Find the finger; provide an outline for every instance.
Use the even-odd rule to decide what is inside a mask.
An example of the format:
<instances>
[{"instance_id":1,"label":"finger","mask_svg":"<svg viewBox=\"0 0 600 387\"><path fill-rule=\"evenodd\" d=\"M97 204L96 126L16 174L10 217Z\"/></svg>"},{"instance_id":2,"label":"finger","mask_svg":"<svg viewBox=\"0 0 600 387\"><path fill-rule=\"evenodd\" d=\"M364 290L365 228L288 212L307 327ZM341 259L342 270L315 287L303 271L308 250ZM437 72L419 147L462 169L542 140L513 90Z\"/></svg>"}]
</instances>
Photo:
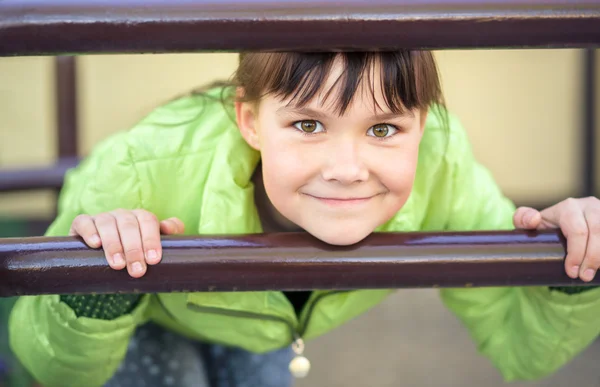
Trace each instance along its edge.
<instances>
[{"instance_id":1,"label":"finger","mask_svg":"<svg viewBox=\"0 0 600 387\"><path fill-rule=\"evenodd\" d=\"M513 223L516 228L525 229L536 229L540 225L542 218L540 212L535 209L528 207L519 207L513 216Z\"/></svg>"},{"instance_id":2,"label":"finger","mask_svg":"<svg viewBox=\"0 0 600 387\"><path fill-rule=\"evenodd\" d=\"M93 219L91 216L82 214L77 216L73 221L71 227L69 231L69 236L81 236L87 245L92 248L98 248L102 246L102 242L95 224Z\"/></svg>"},{"instance_id":3,"label":"finger","mask_svg":"<svg viewBox=\"0 0 600 387\"><path fill-rule=\"evenodd\" d=\"M122 210L118 210L113 213L116 219L121 242L123 247L127 264L128 273L134 278L138 278L144 275L146 271L146 266L139 225L136 216L130 211Z\"/></svg>"},{"instance_id":4,"label":"finger","mask_svg":"<svg viewBox=\"0 0 600 387\"><path fill-rule=\"evenodd\" d=\"M185 227L183 222L179 219L175 217L170 218L160 222L160 229L162 233L167 235L172 234L183 234L185 231Z\"/></svg>"},{"instance_id":5,"label":"finger","mask_svg":"<svg viewBox=\"0 0 600 387\"><path fill-rule=\"evenodd\" d=\"M139 226L146 263L152 265L159 263L162 256L162 252L159 223L155 215L145 210L135 210L133 212L137 219Z\"/></svg>"},{"instance_id":6,"label":"finger","mask_svg":"<svg viewBox=\"0 0 600 387\"><path fill-rule=\"evenodd\" d=\"M584 212L584 216L586 220L588 231L587 247L582 266L582 273L581 278L585 281L591 281L595 276L597 271L600 266L600 207L596 208L593 208Z\"/></svg>"},{"instance_id":7,"label":"finger","mask_svg":"<svg viewBox=\"0 0 600 387\"><path fill-rule=\"evenodd\" d=\"M106 258L109 265L116 270L121 270L126 267L126 262L124 258L124 252L119 233L116 219L111 213L103 213L95 216L95 222L103 245Z\"/></svg>"},{"instance_id":8,"label":"finger","mask_svg":"<svg viewBox=\"0 0 600 387\"><path fill-rule=\"evenodd\" d=\"M565 202L565 206L563 214L560 220L560 228L567 240L567 255L565 261L565 269L568 275L572 278L576 278L584 273L587 268L582 267L583 260L585 255L588 238L588 227L582 209L577 205L572 202Z\"/></svg>"},{"instance_id":9,"label":"finger","mask_svg":"<svg viewBox=\"0 0 600 387\"><path fill-rule=\"evenodd\" d=\"M542 219L542 223L546 225L550 228L559 227L560 221L565 208L569 207L573 208L575 207L579 207L575 199L570 198L554 205L550 207L546 208L541 211Z\"/></svg>"}]
</instances>

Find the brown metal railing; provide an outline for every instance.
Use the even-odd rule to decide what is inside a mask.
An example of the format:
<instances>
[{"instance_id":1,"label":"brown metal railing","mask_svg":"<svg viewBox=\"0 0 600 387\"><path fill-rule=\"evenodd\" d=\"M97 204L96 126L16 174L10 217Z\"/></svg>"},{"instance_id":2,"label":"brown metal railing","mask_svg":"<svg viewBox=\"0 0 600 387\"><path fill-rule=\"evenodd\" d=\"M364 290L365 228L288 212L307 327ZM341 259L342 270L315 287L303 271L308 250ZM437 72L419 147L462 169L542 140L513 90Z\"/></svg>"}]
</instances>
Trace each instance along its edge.
<instances>
[{"instance_id":1,"label":"brown metal railing","mask_svg":"<svg viewBox=\"0 0 600 387\"><path fill-rule=\"evenodd\" d=\"M53 189L58 190L63 186L64 175L68 169L72 168L77 165L78 160L74 158L64 158L59 160L54 165L36 168L14 168L0 169L0 192L23 191L45 189Z\"/></svg>"},{"instance_id":2,"label":"brown metal railing","mask_svg":"<svg viewBox=\"0 0 600 387\"><path fill-rule=\"evenodd\" d=\"M375 233L353 247L337 247L328 245L304 233L265 234L238 236L167 237L163 240L164 258L158 266L151 266L143 279L133 279L124 271L115 271L107 266L102 250L89 249L76 238L40 238L0 239L0 296L40 294L137 292L147 293L183 291L239 291L332 289L343 290L373 288L516 286L549 285L583 285L583 281L570 279L564 272L564 237L557 231L537 232L507 231L503 232L421 233ZM600 278L590 284L599 285Z\"/></svg>"},{"instance_id":3,"label":"brown metal railing","mask_svg":"<svg viewBox=\"0 0 600 387\"><path fill-rule=\"evenodd\" d=\"M289 1L267 0L244 1L236 0L169 0L111 0L71 1L61 0L32 2L24 0L2 0L0 4L0 55L60 55L64 53L127 52L154 52L268 50L306 50L403 48L566 47L583 47L597 45L600 40L600 5L597 1L571 0L461 0L349 0L342 2L330 0L305 0Z\"/></svg>"},{"instance_id":4,"label":"brown metal railing","mask_svg":"<svg viewBox=\"0 0 600 387\"><path fill-rule=\"evenodd\" d=\"M281 1L135 0L38 1L4 0L0 2L0 56L96 53L267 50L362 50L404 48L600 47L600 3L596 1L522 0L387 0L334 2L326 0ZM131 279L124 271L116 272L106 266L101 250L88 249L76 238L40 238L0 239L0 296L50 293L287 290L469 286L560 285L584 284L567 277L563 269L564 241L558 232L531 233L516 231L510 232L375 234L355 246L341 248L326 245L305 234L254 235L231 237L163 238L165 260L141 279ZM77 164L76 69L75 58L63 56L56 59L59 160L49 168L0 171L0 192L46 188L59 189L66 169Z\"/></svg>"}]
</instances>

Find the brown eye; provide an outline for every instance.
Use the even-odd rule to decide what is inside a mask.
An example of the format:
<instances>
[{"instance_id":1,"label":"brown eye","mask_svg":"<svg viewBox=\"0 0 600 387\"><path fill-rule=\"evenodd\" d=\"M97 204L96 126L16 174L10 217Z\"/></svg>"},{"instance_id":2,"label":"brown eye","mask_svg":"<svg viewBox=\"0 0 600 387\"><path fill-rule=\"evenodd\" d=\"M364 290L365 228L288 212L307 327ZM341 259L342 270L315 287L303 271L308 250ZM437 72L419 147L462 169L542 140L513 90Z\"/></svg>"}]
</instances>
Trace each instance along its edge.
<instances>
[{"instance_id":1,"label":"brown eye","mask_svg":"<svg viewBox=\"0 0 600 387\"><path fill-rule=\"evenodd\" d=\"M373 128L373 132L376 137L384 137L388 134L389 130L387 126L388 125L375 125Z\"/></svg>"},{"instance_id":2,"label":"brown eye","mask_svg":"<svg viewBox=\"0 0 600 387\"><path fill-rule=\"evenodd\" d=\"M387 124L377 124L370 128L367 133L370 137L371 136L379 138L383 138L390 137L396 133L398 129L396 129L393 125Z\"/></svg>"},{"instance_id":3,"label":"brown eye","mask_svg":"<svg viewBox=\"0 0 600 387\"><path fill-rule=\"evenodd\" d=\"M303 131L311 133L315 131L317 126L315 121L302 121L301 123L301 127Z\"/></svg>"},{"instance_id":4,"label":"brown eye","mask_svg":"<svg viewBox=\"0 0 600 387\"><path fill-rule=\"evenodd\" d=\"M304 121L299 121L295 123L294 124L295 127L305 133L315 133L323 131L322 125L317 121L313 120L302 120Z\"/></svg>"}]
</instances>

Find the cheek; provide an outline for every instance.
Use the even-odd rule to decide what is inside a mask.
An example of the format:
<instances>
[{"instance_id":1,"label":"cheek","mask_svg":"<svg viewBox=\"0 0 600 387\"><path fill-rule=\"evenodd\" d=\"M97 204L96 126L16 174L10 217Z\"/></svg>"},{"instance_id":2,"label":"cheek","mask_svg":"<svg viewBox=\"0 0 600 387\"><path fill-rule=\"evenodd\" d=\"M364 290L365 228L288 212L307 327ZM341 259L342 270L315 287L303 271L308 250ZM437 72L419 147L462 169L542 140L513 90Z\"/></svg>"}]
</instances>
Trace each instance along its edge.
<instances>
[{"instance_id":1,"label":"cheek","mask_svg":"<svg viewBox=\"0 0 600 387\"><path fill-rule=\"evenodd\" d=\"M295 194L301 187L309 182L313 175L311 165L311 159L306 150L297 145L290 142L285 135L274 135L261 137L261 155L263 176L266 193L273 204L282 214L294 206ZM282 131L281 127L272 129Z\"/></svg>"},{"instance_id":2,"label":"cheek","mask_svg":"<svg viewBox=\"0 0 600 387\"><path fill-rule=\"evenodd\" d=\"M378 179L389 191L392 196L402 198L407 197L412 189L416 173L418 158L418 146L411 146L400 149L394 149L386 150L385 160L379 159L378 166L373 168Z\"/></svg>"},{"instance_id":3,"label":"cheek","mask_svg":"<svg viewBox=\"0 0 600 387\"><path fill-rule=\"evenodd\" d=\"M261 157L265 182L269 181L269 185L278 186L293 186L295 181L301 177L303 159L300 153L294 147L272 138L264 140L261 146Z\"/></svg>"},{"instance_id":4,"label":"cheek","mask_svg":"<svg viewBox=\"0 0 600 387\"><path fill-rule=\"evenodd\" d=\"M398 163L392 166L387 166L384 171L382 171L383 176L381 180L382 182L388 189L393 196L404 197L408 195L412 189L415 177L416 161L405 157L398 161Z\"/></svg>"}]
</instances>

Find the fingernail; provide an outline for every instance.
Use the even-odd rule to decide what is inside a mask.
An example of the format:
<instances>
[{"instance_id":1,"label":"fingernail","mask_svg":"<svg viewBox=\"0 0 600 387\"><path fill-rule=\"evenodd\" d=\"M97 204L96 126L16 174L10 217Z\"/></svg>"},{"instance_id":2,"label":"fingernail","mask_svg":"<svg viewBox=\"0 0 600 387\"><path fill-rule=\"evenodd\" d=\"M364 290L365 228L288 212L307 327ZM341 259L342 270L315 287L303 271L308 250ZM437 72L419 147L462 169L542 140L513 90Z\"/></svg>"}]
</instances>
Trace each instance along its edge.
<instances>
[{"instance_id":1,"label":"fingernail","mask_svg":"<svg viewBox=\"0 0 600 387\"><path fill-rule=\"evenodd\" d=\"M122 257L120 253L118 253L113 256L113 263L117 265L120 265L124 263L123 257Z\"/></svg>"},{"instance_id":2,"label":"fingernail","mask_svg":"<svg viewBox=\"0 0 600 387\"><path fill-rule=\"evenodd\" d=\"M101 241L100 237L96 234L95 234L90 238L90 242L94 245L98 245L102 242Z\"/></svg>"},{"instance_id":3,"label":"fingernail","mask_svg":"<svg viewBox=\"0 0 600 387\"><path fill-rule=\"evenodd\" d=\"M134 274L138 274L142 272L143 270L142 266L140 262L135 262L131 265L132 273Z\"/></svg>"},{"instance_id":4,"label":"fingernail","mask_svg":"<svg viewBox=\"0 0 600 387\"><path fill-rule=\"evenodd\" d=\"M584 279L590 281L594 278L595 274L595 270L591 269L587 269L584 273Z\"/></svg>"},{"instance_id":5,"label":"fingernail","mask_svg":"<svg viewBox=\"0 0 600 387\"><path fill-rule=\"evenodd\" d=\"M147 253L146 258L149 260L153 261L157 260L158 256L156 251L154 250L149 250Z\"/></svg>"},{"instance_id":6,"label":"fingernail","mask_svg":"<svg viewBox=\"0 0 600 387\"><path fill-rule=\"evenodd\" d=\"M575 278L577 277L579 273L580 267L576 265L571 268L571 274L573 278Z\"/></svg>"}]
</instances>

